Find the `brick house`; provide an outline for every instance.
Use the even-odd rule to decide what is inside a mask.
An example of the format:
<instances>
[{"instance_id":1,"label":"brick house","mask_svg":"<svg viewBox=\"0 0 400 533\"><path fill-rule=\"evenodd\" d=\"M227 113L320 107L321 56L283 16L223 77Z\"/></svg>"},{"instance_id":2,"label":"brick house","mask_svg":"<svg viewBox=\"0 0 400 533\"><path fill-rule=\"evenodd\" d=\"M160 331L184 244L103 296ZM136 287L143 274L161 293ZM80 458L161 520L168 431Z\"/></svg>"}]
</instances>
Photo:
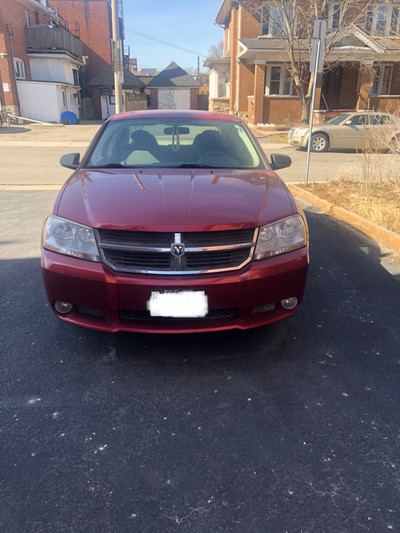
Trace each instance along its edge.
<instances>
[{"instance_id":1,"label":"brick house","mask_svg":"<svg viewBox=\"0 0 400 533\"><path fill-rule=\"evenodd\" d=\"M37 120L59 122L64 111L72 111L79 117L79 96L80 88L78 72L82 62L82 42L68 31L57 13L51 9L46 0L2 0L0 4L0 104L3 111Z\"/></svg>"},{"instance_id":2,"label":"brick house","mask_svg":"<svg viewBox=\"0 0 400 533\"><path fill-rule=\"evenodd\" d=\"M89 81L106 71L112 64L112 33L111 0L48 0L48 2L69 25L73 29L79 33L79 37L83 44L83 57L84 65L81 72L82 95L84 106L84 118L102 118L101 103L101 98L97 90L92 91L88 84ZM123 39L123 20L120 16L120 27L121 39Z\"/></svg>"},{"instance_id":3,"label":"brick house","mask_svg":"<svg viewBox=\"0 0 400 533\"><path fill-rule=\"evenodd\" d=\"M214 23L224 28L224 58L208 58L204 65L210 67L210 109L234 113L247 118L250 124L269 123L299 123L301 118L301 105L288 70L288 55L286 49L286 42L276 21L280 14L269 6L267 0L259 14L250 13L236 0L223 0ZM335 43L328 57L330 63L317 78L316 103L317 117L322 120L325 114L344 109L372 109L382 111L390 111L400 115L400 9L398 1L382 3L378 1L371 4L366 11L365 18L359 26L351 25ZM328 31L334 31L340 23L340 0L332 3L326 15ZM309 54L307 42L299 40L300 54Z\"/></svg>"}]
</instances>

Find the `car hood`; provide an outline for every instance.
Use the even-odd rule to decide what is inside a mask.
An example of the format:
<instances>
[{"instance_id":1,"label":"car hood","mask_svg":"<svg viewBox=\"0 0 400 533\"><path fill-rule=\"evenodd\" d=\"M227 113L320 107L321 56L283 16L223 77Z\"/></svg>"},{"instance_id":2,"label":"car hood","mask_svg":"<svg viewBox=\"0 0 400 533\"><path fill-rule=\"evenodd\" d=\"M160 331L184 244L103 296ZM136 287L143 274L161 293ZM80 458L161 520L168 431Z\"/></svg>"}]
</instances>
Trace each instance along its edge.
<instances>
[{"instance_id":1,"label":"car hood","mask_svg":"<svg viewBox=\"0 0 400 533\"><path fill-rule=\"evenodd\" d=\"M55 214L92 227L101 228L143 231L181 231L182 229L198 231L253 227L259 226L293 214L295 207L291 196L284 184L273 171L263 170L252 171L167 169L160 170L114 169L93 170L83 169L75 172L66 183L56 203Z\"/></svg>"},{"instance_id":2,"label":"car hood","mask_svg":"<svg viewBox=\"0 0 400 533\"><path fill-rule=\"evenodd\" d=\"M335 124L331 124L321 123L319 124L313 124L312 129L312 130L331 129L336 128L339 126ZM293 128L293 131L297 133L302 132L307 132L308 134L309 129L309 125L304 125L306 126L299 126L295 128Z\"/></svg>"}]
</instances>

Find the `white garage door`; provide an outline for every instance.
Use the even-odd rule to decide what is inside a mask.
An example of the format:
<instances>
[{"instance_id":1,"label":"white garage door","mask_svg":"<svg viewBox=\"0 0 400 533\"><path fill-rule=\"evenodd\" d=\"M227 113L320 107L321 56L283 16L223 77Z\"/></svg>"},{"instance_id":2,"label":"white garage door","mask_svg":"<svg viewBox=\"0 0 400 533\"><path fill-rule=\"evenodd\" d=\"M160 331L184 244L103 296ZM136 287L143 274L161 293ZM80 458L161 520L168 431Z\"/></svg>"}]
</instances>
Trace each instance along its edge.
<instances>
[{"instance_id":1,"label":"white garage door","mask_svg":"<svg viewBox=\"0 0 400 533\"><path fill-rule=\"evenodd\" d=\"M183 90L174 90L174 108L177 109L190 109L190 89L184 89L186 90L181 89Z\"/></svg>"},{"instance_id":2,"label":"white garage door","mask_svg":"<svg viewBox=\"0 0 400 533\"><path fill-rule=\"evenodd\" d=\"M159 89L158 94L158 105L159 109L174 109L174 99L173 90Z\"/></svg>"},{"instance_id":3,"label":"white garage door","mask_svg":"<svg viewBox=\"0 0 400 533\"><path fill-rule=\"evenodd\" d=\"M158 105L159 109L190 109L190 89L159 89L158 94Z\"/></svg>"}]
</instances>

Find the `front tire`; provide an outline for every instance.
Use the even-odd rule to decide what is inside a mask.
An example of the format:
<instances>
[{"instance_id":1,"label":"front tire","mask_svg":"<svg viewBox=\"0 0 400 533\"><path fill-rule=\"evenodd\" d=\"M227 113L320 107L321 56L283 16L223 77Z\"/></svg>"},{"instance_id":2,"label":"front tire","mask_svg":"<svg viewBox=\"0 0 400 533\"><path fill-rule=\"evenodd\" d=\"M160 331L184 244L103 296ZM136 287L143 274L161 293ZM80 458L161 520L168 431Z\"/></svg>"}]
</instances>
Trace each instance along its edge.
<instances>
[{"instance_id":1,"label":"front tire","mask_svg":"<svg viewBox=\"0 0 400 533\"><path fill-rule=\"evenodd\" d=\"M324 152L328 150L329 148L329 140L327 135L323 133L314 133L311 137L311 151L316 152Z\"/></svg>"}]
</instances>

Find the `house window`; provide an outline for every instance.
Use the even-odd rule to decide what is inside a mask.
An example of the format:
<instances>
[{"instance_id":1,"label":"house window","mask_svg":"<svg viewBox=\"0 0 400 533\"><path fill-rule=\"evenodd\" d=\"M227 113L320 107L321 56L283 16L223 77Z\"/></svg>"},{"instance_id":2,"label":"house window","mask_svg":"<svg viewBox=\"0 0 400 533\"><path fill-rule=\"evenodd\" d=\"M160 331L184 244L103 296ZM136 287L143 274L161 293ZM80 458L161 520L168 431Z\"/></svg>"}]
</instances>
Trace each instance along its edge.
<instances>
[{"instance_id":1,"label":"house window","mask_svg":"<svg viewBox=\"0 0 400 533\"><path fill-rule=\"evenodd\" d=\"M292 79L289 72L287 68L283 66L273 65L274 66L267 67L265 79L265 95L292 95Z\"/></svg>"},{"instance_id":2,"label":"house window","mask_svg":"<svg viewBox=\"0 0 400 533\"><path fill-rule=\"evenodd\" d=\"M25 23L26 27L30 27L30 15L28 11L25 11Z\"/></svg>"},{"instance_id":3,"label":"house window","mask_svg":"<svg viewBox=\"0 0 400 533\"><path fill-rule=\"evenodd\" d=\"M397 6L385 4L386 5L369 5L367 9L365 25L365 31L369 34L385 36L397 35L400 29L400 16L399 7Z\"/></svg>"},{"instance_id":4,"label":"house window","mask_svg":"<svg viewBox=\"0 0 400 533\"><path fill-rule=\"evenodd\" d=\"M342 10L341 9L341 5L338 3L331 4L325 4L325 12L323 17L327 24L327 28L334 30L340 28Z\"/></svg>"},{"instance_id":5,"label":"house window","mask_svg":"<svg viewBox=\"0 0 400 533\"><path fill-rule=\"evenodd\" d=\"M14 58L14 67L15 75L16 79L26 79L26 75L25 68L23 60L22 60L18 58Z\"/></svg>"},{"instance_id":6,"label":"house window","mask_svg":"<svg viewBox=\"0 0 400 533\"><path fill-rule=\"evenodd\" d=\"M228 82L229 76L229 72L217 71L218 80L217 89L217 97L227 97Z\"/></svg>"},{"instance_id":7,"label":"house window","mask_svg":"<svg viewBox=\"0 0 400 533\"><path fill-rule=\"evenodd\" d=\"M271 7L263 4L261 14L261 21L260 34L263 35L282 36L291 32L291 27L293 19L293 7L289 5L281 7ZM294 33L296 33L296 28L294 28Z\"/></svg>"},{"instance_id":8,"label":"house window","mask_svg":"<svg viewBox=\"0 0 400 533\"><path fill-rule=\"evenodd\" d=\"M382 65L373 67L374 75L374 79L371 88L370 92L370 96L385 95L390 95L393 66L394 65Z\"/></svg>"},{"instance_id":9,"label":"house window","mask_svg":"<svg viewBox=\"0 0 400 533\"><path fill-rule=\"evenodd\" d=\"M76 69L72 69L73 75L74 85L78 86L79 85L79 81L78 70Z\"/></svg>"}]
</instances>

